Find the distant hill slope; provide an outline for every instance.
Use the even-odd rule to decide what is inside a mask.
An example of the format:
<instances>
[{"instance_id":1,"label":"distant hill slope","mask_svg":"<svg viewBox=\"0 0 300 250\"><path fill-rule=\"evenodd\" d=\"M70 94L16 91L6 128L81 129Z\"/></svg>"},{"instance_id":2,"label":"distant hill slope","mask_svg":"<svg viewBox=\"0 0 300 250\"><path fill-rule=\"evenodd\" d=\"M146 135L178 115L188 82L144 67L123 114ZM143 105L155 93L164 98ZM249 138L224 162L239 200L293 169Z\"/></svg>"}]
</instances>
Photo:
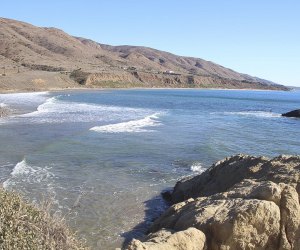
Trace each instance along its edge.
<instances>
[{"instance_id":1,"label":"distant hill slope","mask_svg":"<svg viewBox=\"0 0 300 250\"><path fill-rule=\"evenodd\" d=\"M88 39L71 36L59 29L38 27L22 22L4 18L0 18L0 66L6 75L0 77L0 88L4 86L8 89L10 83L6 76L10 76L10 80L14 78L18 81L22 79L22 74L26 72L28 86L33 89L39 86L33 82L44 82L44 88L53 81L63 77L62 86L58 84L51 87L67 87L70 80L73 88L78 82L82 85L95 87L207 87L240 88L285 89L284 87L262 79L239 73L214 63L197 58L179 56L166 52L146 47L132 46L113 46L101 44ZM34 72L34 78L30 81L29 73ZM66 81L66 76L60 77L59 73L71 76ZM43 74L47 77L43 80Z\"/></svg>"}]
</instances>

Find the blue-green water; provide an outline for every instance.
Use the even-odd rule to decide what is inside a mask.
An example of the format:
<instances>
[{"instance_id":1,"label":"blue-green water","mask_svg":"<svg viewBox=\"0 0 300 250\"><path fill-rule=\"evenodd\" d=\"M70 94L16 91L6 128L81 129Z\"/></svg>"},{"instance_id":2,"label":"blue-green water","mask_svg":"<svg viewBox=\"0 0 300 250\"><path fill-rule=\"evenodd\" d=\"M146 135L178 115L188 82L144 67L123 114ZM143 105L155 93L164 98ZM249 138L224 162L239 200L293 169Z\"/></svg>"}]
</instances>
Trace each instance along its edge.
<instances>
[{"instance_id":1,"label":"blue-green water","mask_svg":"<svg viewBox=\"0 0 300 250\"><path fill-rule=\"evenodd\" d=\"M181 177L202 171L214 162L227 156L239 153L272 156L280 154L300 154L300 119L284 118L280 114L300 107L300 92L260 91L186 90L113 90L111 91L74 91L59 93L36 93L0 95L0 104L26 113L7 118L0 118L0 180L5 188L17 190L33 201L52 198L54 208L66 216L68 223L84 237L94 249L113 249L121 246L124 239L142 234L148 222L163 210L163 202L159 197L160 190L173 186Z\"/></svg>"}]
</instances>

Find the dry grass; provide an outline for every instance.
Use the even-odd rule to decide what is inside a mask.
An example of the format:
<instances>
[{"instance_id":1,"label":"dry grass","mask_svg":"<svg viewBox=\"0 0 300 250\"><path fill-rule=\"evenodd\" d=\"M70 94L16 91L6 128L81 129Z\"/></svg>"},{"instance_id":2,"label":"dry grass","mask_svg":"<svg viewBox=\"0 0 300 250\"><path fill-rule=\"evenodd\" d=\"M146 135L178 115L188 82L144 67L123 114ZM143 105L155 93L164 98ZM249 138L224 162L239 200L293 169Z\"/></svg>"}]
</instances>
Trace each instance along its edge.
<instances>
[{"instance_id":1,"label":"dry grass","mask_svg":"<svg viewBox=\"0 0 300 250\"><path fill-rule=\"evenodd\" d=\"M76 250L83 249L88 249L83 242L77 239L75 234L67 227L63 219L51 216L47 207L37 207L26 202L18 195L14 193L5 191L0 188L0 249L24 249L22 250L31 249L61 249L59 250L72 249Z\"/></svg>"}]
</instances>

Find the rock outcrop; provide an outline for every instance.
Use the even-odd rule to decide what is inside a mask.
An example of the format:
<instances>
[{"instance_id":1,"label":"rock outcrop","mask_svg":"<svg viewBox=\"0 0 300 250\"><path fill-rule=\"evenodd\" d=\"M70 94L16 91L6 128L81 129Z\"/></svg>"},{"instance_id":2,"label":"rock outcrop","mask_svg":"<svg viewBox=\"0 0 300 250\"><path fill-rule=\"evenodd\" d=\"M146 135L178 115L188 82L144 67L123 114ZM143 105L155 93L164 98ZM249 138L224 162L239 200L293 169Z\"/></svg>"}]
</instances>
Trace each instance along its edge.
<instances>
[{"instance_id":1,"label":"rock outcrop","mask_svg":"<svg viewBox=\"0 0 300 250\"><path fill-rule=\"evenodd\" d=\"M204 241L204 244L198 244L196 248L180 248L181 242L164 249L276 249L300 249L300 207L299 203L300 183L300 156L281 156L271 159L263 157L256 157L245 155L236 155L216 163L205 172L198 176L183 180L177 183L171 195L171 199L174 204L167 209L150 227L151 234L142 242L135 240L130 244L128 249L157 249L167 242L171 234L160 234L160 239L156 241L155 232L173 231L173 235L185 232L192 227L204 233L205 237L193 233L193 237L197 237L197 241ZM181 237L181 241L191 240Z\"/></svg>"},{"instance_id":2,"label":"rock outcrop","mask_svg":"<svg viewBox=\"0 0 300 250\"><path fill-rule=\"evenodd\" d=\"M289 117L291 117L300 118L300 109L296 109L298 110L295 110L282 114L282 116Z\"/></svg>"},{"instance_id":3,"label":"rock outcrop","mask_svg":"<svg viewBox=\"0 0 300 250\"><path fill-rule=\"evenodd\" d=\"M194 250L203 249L205 245L205 235L199 230L192 227L182 231L176 232L171 230L167 230L163 229L155 233L150 234L146 239L144 243L136 239L132 241L128 249L131 250L135 249L136 250L157 250L176 249L180 249L184 250L185 249Z\"/></svg>"}]
</instances>

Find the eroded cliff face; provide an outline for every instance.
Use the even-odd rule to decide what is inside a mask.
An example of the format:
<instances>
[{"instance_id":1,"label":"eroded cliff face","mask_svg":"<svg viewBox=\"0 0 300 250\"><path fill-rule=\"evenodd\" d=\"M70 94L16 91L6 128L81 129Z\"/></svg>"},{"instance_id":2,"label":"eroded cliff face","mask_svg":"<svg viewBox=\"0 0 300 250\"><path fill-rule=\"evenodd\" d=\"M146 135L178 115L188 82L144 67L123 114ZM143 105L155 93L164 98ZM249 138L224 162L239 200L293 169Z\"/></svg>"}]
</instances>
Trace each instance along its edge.
<instances>
[{"instance_id":1,"label":"eroded cliff face","mask_svg":"<svg viewBox=\"0 0 300 250\"><path fill-rule=\"evenodd\" d=\"M152 87L161 88L213 88L254 89L275 89L278 87L274 86L264 85L264 84L238 80L221 78L216 76L200 75L179 74L171 73L172 74L157 72L138 71L118 70L108 71L93 73L79 71L71 73L71 78L83 85L91 87L143 87L154 88Z\"/></svg>"},{"instance_id":2,"label":"eroded cliff face","mask_svg":"<svg viewBox=\"0 0 300 250\"><path fill-rule=\"evenodd\" d=\"M133 240L127 249L159 249L166 241L170 242L171 234L176 240L166 249L295 249L300 249L300 207L299 203L300 183L300 156L281 156L271 159L263 157L254 157L246 155L237 155L218 162L201 175L178 182L171 195L174 204L160 217L153 223L150 229L151 234L143 241ZM182 248L182 241L190 242L194 238L205 243L188 248ZM179 233L185 234L182 238L174 237ZM186 234L186 230L192 230L194 234ZM159 241L156 235L160 235Z\"/></svg>"}]
</instances>

